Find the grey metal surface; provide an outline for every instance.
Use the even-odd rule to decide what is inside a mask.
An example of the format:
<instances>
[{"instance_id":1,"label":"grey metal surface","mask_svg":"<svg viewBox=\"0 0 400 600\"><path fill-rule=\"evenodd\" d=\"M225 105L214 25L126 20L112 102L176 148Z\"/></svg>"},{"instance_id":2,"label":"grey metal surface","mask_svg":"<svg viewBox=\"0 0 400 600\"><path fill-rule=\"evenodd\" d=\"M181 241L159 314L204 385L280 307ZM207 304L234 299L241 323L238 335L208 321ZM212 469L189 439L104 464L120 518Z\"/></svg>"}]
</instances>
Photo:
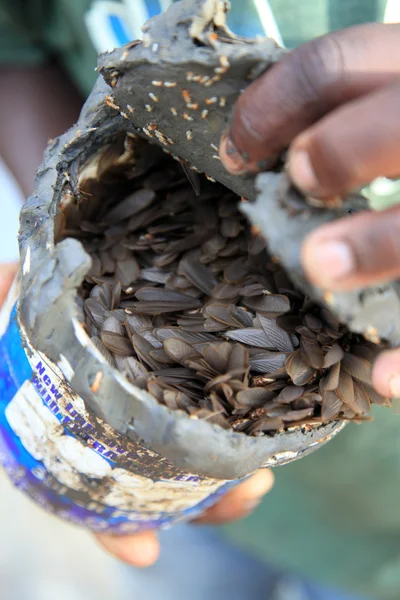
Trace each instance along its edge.
<instances>
[{"instance_id":1,"label":"grey metal surface","mask_svg":"<svg viewBox=\"0 0 400 600\"><path fill-rule=\"evenodd\" d=\"M400 282L389 282L344 293L333 293L314 287L306 278L300 260L302 244L307 234L323 224L362 210L367 210L367 203L362 197L355 195L349 196L341 206L330 211L299 204L299 196L290 186L285 174L263 173L256 178L258 193L256 202L241 205L242 210L252 222L258 225L268 240L271 253L276 256L285 267L296 285L320 304L324 304L344 322L351 331L363 334L373 342L379 337L397 346L400 342ZM296 201L297 210L292 207Z\"/></svg>"},{"instance_id":2,"label":"grey metal surface","mask_svg":"<svg viewBox=\"0 0 400 600\"><path fill-rule=\"evenodd\" d=\"M276 465L293 460L310 452L333 437L345 424L335 422L313 427L303 427L259 438L228 431L204 421L191 419L181 411L172 411L161 405L146 392L135 387L99 357L76 319L75 295L90 264L90 259L78 241L70 239L54 245L54 227L63 191L66 186L74 187L74 174L90 155L121 131L139 131L147 110L142 106L133 112L133 125L122 108L118 111L107 96L121 94L119 101L151 89L153 78L162 74L164 78L187 73L191 64L199 65L215 74L215 64L221 64L220 56L229 56L233 75L224 84L228 100L224 106L217 103L212 138L205 134L191 146L183 128L173 126L174 116L161 112L157 118L165 120L164 133L176 136L173 150L237 192L251 196L255 182L228 176L209 150L210 139L218 139L223 121L228 119L230 106L255 71L259 72L280 55L271 41L249 43L231 39L222 26L221 3L197 0L176 5L165 16L154 18L146 33L145 43L118 51L103 58L101 65L107 64L107 78L113 77L111 66L115 60L126 68L126 78L119 79L113 89L100 80L88 101L76 126L49 146L44 163L38 173L35 192L22 210L20 243L22 272L22 292L19 310L21 324L33 346L57 365L62 355L70 365L68 379L71 386L85 401L86 405L96 417L99 429L104 426L103 420L121 434L158 452L175 466L189 472L220 479L233 479L242 477L263 465ZM199 46L198 39L208 40L206 33L216 30L229 39L218 46ZM102 383L97 393L92 392L91 385L98 370L103 373ZM207 98L217 93L217 88L202 86L202 97ZM177 49L165 39L177 27ZM170 48L172 53L170 63L166 60ZM149 67L150 56L157 65ZM141 75L136 79L136 67Z\"/></svg>"}]
</instances>

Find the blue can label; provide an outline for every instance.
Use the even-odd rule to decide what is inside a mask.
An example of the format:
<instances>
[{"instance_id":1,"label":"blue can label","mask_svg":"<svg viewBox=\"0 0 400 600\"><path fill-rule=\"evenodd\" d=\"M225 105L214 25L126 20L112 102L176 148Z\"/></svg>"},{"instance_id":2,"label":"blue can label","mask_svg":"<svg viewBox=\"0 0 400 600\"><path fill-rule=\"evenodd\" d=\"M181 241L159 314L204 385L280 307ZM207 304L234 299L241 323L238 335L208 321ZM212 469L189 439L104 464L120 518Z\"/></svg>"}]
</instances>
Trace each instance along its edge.
<instances>
[{"instance_id":1,"label":"blue can label","mask_svg":"<svg viewBox=\"0 0 400 600\"><path fill-rule=\"evenodd\" d=\"M16 307L19 287L15 285L0 316L0 460L15 485L27 493L44 508L67 519L97 531L130 532L169 525L175 522L192 518L214 502L232 483L200 477L179 471L163 457L125 438L97 417L87 411L84 401L70 388L66 376L71 367L63 357L57 366L33 349L19 324Z\"/></svg>"}]
</instances>

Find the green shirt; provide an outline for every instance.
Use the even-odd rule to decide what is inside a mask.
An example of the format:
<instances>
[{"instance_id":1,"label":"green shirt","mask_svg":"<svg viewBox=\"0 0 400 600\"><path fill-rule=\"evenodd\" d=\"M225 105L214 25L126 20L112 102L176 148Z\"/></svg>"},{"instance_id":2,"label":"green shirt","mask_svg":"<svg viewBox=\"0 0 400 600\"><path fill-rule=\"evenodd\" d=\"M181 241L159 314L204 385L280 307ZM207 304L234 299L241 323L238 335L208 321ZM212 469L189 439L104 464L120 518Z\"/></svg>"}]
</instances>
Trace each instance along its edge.
<instances>
[{"instance_id":1,"label":"green shirt","mask_svg":"<svg viewBox=\"0 0 400 600\"><path fill-rule=\"evenodd\" d=\"M400 511L397 503L400 498L400 420L390 410L376 409L374 422L358 426L350 424L337 438L308 458L276 470L276 486L252 517L223 529L228 536L281 568L289 568L316 580L384 600L400 600ZM95 80L96 50L105 50L111 38L103 29L100 3L89 0L0 0L0 64L39 64L52 55L62 61L73 79L85 94L89 92ZM387 0L269 0L274 19L261 19L251 0L233 0L229 23L234 31L252 35L265 32L263 22L279 34L287 47L294 47L316 36L332 30L364 22L383 20ZM144 5L142 0L121 0L120 7ZM136 38L140 24L133 19L129 23ZM150 6L168 4L168 0L146 0ZM119 36L125 36L116 18L114 25Z\"/></svg>"}]
</instances>

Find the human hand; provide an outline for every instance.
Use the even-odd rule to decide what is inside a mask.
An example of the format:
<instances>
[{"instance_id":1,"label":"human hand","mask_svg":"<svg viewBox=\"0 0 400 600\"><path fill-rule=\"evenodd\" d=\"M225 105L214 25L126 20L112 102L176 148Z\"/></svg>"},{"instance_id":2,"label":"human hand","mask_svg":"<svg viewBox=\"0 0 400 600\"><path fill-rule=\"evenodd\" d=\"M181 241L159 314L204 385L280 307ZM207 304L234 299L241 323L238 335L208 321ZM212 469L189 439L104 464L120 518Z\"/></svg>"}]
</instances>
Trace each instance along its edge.
<instances>
[{"instance_id":1,"label":"human hand","mask_svg":"<svg viewBox=\"0 0 400 600\"><path fill-rule=\"evenodd\" d=\"M221 524L231 522L248 516L258 505L261 501L263 496L271 489L274 479L272 472L266 469L262 469L244 482L226 494L217 504L206 511L196 522L203 524ZM103 534L96 535L98 542L109 552L117 558L131 565L142 568L150 566L157 560L160 548L156 532L152 531L147 531L128 536L115 536Z\"/></svg>"},{"instance_id":2,"label":"human hand","mask_svg":"<svg viewBox=\"0 0 400 600\"><path fill-rule=\"evenodd\" d=\"M235 109L231 131L221 139L220 157L227 170L233 173L256 172L275 159L284 149L289 148L287 163L288 172L294 184L307 195L324 199L356 190L379 176L400 177L400 25L369 24L336 32L314 40L296 49L271 68L242 94ZM384 211L357 214L321 227L306 238L302 250L302 261L306 274L315 285L330 291L344 291L400 277L400 205ZM400 349L382 352L375 363L372 378L375 388L384 396L400 396Z\"/></svg>"},{"instance_id":3,"label":"human hand","mask_svg":"<svg viewBox=\"0 0 400 600\"><path fill-rule=\"evenodd\" d=\"M274 477L270 470L262 469L243 483L229 492L214 506L209 509L197 522L202 523L222 524L242 518L251 513L261 501L263 496L272 488ZM152 531L146 531L134 535L126 536L118 536L99 534L95 536L100 544L109 552L119 559L137 567L146 567L152 565L157 559L159 552L159 545L156 533ZM0 309L6 297L17 270L17 265L0 265Z\"/></svg>"}]
</instances>

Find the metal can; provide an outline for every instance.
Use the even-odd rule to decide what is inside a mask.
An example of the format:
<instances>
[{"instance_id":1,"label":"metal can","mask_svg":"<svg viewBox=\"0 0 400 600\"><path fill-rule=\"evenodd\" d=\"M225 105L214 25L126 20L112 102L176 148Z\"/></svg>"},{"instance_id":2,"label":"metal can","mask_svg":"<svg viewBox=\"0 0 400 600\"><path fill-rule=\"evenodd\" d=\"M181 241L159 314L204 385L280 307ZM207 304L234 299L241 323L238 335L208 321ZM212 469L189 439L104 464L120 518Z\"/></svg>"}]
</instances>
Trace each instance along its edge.
<instances>
[{"instance_id":1,"label":"metal can","mask_svg":"<svg viewBox=\"0 0 400 600\"><path fill-rule=\"evenodd\" d=\"M110 96L118 79L116 71L110 69L111 87L100 79L88 100L76 125L64 135L51 143L37 177L35 191L21 212L20 244L21 258L20 277L1 312L0 325L0 459L14 483L47 510L94 530L121 533L161 527L192 518L214 503L224 492L261 467L277 466L301 458L327 442L343 428L345 422L318 423L314 428L294 427L271 436L253 437L198 419L193 419L181 410L170 411L147 392L132 384L102 357L82 327L77 316L76 293L90 267L90 258L78 241L70 238L57 241L58 220L69 197L80 193L77 181L80 168L91 168L91 160L121 132L146 145L148 110L132 111L136 120L134 125ZM204 117L192 118L192 130L196 126L203 135L195 153L184 120L170 132L176 137L175 153L190 162L197 160L199 168L240 195L255 194L254 182L228 176L210 151L210 140L227 120L224 95L218 105L216 126L204 130ZM165 24L171 27L187 26L187 56L184 51L168 63L172 74L187 82L186 64L192 53L196 60L203 60L204 54L191 36L207 16L200 0L173 6ZM248 82L248 69L265 65L265 55L272 61L280 57L274 43L256 42L241 55L240 40L229 45L232 63L238 65L229 101L234 100ZM157 55L163 45L162 56L168 56L170 45L159 16L159 41L144 40L140 65L145 61L143 89L167 74L165 64ZM216 103L208 87L209 75L202 92L212 107ZM211 52L209 62L201 65L215 75L213 61L217 59ZM180 101L181 89L174 84L166 88ZM190 9L193 22L181 18L179 11ZM215 3L216 22L221 23L221 3ZM126 65L131 45L122 51L121 62ZM133 87L125 73L127 95ZM215 80L214 95L220 85L218 76ZM169 139L158 134L162 144ZM201 12L198 21L194 7Z\"/></svg>"},{"instance_id":2,"label":"metal can","mask_svg":"<svg viewBox=\"0 0 400 600\"><path fill-rule=\"evenodd\" d=\"M45 509L75 523L86 526L95 531L107 531L118 533L137 531L146 528L157 528L193 518L217 500L232 483L183 472L155 453L138 444L124 440L120 434L105 424L101 431L86 410L83 400L72 391L58 367L32 348L18 321L17 300L18 285L14 284L0 318L0 460L13 483Z\"/></svg>"},{"instance_id":3,"label":"metal can","mask_svg":"<svg viewBox=\"0 0 400 600\"><path fill-rule=\"evenodd\" d=\"M150 528L159 528L183 521L191 520L217 501L230 488L241 480L223 480L184 472L158 453L128 439L88 410L84 400L72 390L61 370L46 356L34 349L18 317L18 283L15 283L0 314L0 461L14 485L29 496L44 509L65 519L98 532L127 533ZM266 463L270 465L289 461L309 451L289 452L271 457ZM315 444L325 442L337 432L339 428L331 426Z\"/></svg>"}]
</instances>

